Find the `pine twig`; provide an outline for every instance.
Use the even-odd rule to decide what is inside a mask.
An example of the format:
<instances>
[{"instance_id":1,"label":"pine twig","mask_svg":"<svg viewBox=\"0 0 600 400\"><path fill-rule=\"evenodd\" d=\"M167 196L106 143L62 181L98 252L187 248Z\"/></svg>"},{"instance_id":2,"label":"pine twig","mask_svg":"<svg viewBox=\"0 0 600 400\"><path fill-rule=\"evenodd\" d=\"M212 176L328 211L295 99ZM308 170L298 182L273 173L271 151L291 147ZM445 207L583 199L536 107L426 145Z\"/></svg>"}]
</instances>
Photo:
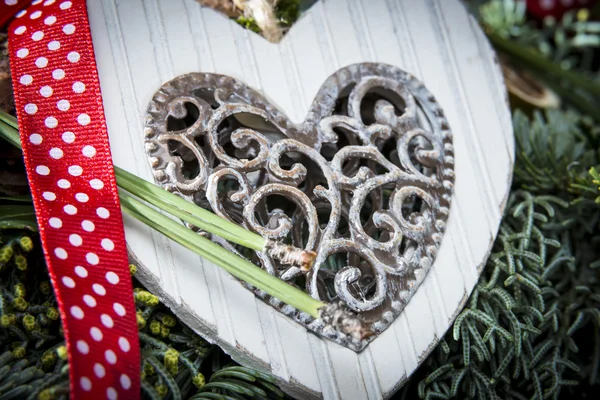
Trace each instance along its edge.
<instances>
[{"instance_id":1,"label":"pine twig","mask_svg":"<svg viewBox=\"0 0 600 400\"><path fill-rule=\"evenodd\" d=\"M510 55L529 66L536 69L553 76L558 79L569 83L574 86L585 90L597 96L600 95L600 84L582 75L565 69L540 55L536 52L521 46L494 33L488 33L488 37L492 44L498 49Z\"/></svg>"}]
</instances>

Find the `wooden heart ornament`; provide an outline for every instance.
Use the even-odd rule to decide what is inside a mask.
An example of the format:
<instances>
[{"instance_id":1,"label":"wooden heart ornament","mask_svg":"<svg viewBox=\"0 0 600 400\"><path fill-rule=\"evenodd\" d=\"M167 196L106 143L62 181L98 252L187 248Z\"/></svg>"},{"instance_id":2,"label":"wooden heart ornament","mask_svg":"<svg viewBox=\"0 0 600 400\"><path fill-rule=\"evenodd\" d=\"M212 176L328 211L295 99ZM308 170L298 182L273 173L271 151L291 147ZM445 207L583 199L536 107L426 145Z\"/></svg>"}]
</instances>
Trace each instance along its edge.
<instances>
[{"instance_id":1,"label":"wooden heart ornament","mask_svg":"<svg viewBox=\"0 0 600 400\"><path fill-rule=\"evenodd\" d=\"M440 246L449 211L454 178L452 136L443 112L433 96L417 79L395 67L382 64L364 63L344 67L327 79L317 94L304 122L296 125L260 95L235 79L222 75L194 73L178 77L162 86L150 102L146 122L146 150L156 179L163 187L272 240L282 241L318 253L313 269L304 277L300 268L281 264L262 252L244 254L271 274L303 288L312 296L326 302L340 301L361 315L375 333L371 341L392 322L408 302L432 264ZM300 313L254 288L256 295L315 332L359 352L368 342L355 342L339 331L326 330L321 322ZM214 240L238 254L243 251L215 236Z\"/></svg>"},{"instance_id":2,"label":"wooden heart ornament","mask_svg":"<svg viewBox=\"0 0 600 400\"><path fill-rule=\"evenodd\" d=\"M339 299L366 318L377 334L370 342L356 343L322 327L312 319L244 285L225 272L132 219L125 218L125 233L132 257L139 265L137 277L189 326L227 351L237 362L272 373L284 389L296 398L375 399L391 396L437 344L464 305L479 276L496 235L510 185L514 153L511 124L502 77L490 47L479 27L457 0L320 0L302 16L279 44L273 44L192 0L135 0L124 2L105 0L87 2L113 158L115 164L265 236L317 251L319 260L308 275L256 253L220 243L277 276L323 300Z\"/></svg>"}]
</instances>

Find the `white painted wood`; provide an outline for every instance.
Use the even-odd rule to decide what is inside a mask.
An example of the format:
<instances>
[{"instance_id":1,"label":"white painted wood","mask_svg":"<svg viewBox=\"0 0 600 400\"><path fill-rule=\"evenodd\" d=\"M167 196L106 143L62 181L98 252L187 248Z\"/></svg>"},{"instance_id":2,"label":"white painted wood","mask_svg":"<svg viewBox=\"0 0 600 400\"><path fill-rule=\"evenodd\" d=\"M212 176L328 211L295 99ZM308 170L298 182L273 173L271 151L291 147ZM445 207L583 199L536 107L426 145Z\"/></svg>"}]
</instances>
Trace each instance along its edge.
<instances>
[{"instance_id":1,"label":"white painted wood","mask_svg":"<svg viewBox=\"0 0 600 400\"><path fill-rule=\"evenodd\" d=\"M397 340L395 326L385 331L378 337L376 341L372 342L365 351L369 351L374 362L375 367L375 371L379 379L380 387L382 394L390 394L394 392L407 375L401 350ZM389 371L395 371L390 374Z\"/></svg>"},{"instance_id":2,"label":"white painted wood","mask_svg":"<svg viewBox=\"0 0 600 400\"><path fill-rule=\"evenodd\" d=\"M502 78L491 48L477 25L456 0L321 0L301 17L280 44L272 44L192 0L88 0L88 7L114 163L148 180L153 180L143 146L143 113L153 93L166 81L188 72L214 72L230 75L259 90L295 122L301 122L323 81L336 70L351 63L370 61L390 63L410 72L423 81L443 107L454 134L456 184L446 233L434 264L410 302L393 324L360 354L321 339L257 299L228 274L129 218L125 219L127 241L140 264L139 278L197 332L221 346L242 364L270 371L288 392L298 398L373 399L390 397L420 364L450 326L476 282L496 234L509 189L514 155L512 130Z\"/></svg>"},{"instance_id":3,"label":"white painted wood","mask_svg":"<svg viewBox=\"0 0 600 400\"><path fill-rule=\"evenodd\" d=\"M353 398L360 399L367 399L368 397L366 385L362 373L360 364L358 360L358 354L350 350L331 341L325 341L330 359L332 369L335 376L335 380L341 399Z\"/></svg>"}]
</instances>

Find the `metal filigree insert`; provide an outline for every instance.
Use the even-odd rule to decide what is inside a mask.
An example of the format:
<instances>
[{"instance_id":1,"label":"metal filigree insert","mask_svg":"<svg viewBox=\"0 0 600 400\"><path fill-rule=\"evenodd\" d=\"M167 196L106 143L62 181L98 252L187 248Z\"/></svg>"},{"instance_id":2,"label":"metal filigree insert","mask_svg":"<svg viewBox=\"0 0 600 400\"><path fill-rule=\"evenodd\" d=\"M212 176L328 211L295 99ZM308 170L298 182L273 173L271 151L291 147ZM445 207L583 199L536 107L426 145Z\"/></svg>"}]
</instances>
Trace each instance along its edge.
<instances>
[{"instance_id":1,"label":"metal filigree insert","mask_svg":"<svg viewBox=\"0 0 600 400\"><path fill-rule=\"evenodd\" d=\"M236 247L216 237L214 241L259 265L270 273L306 290L311 296L326 301L340 300L363 317L377 334L383 331L404 308L431 266L441 242L449 209L454 178L452 136L440 106L420 81L398 68L383 64L363 63L342 68L324 82L302 124L296 125L258 93L231 77L197 72L181 76L163 85L153 98L148 108L145 133L147 153L157 182L166 189L266 237L315 251L318 255L313 270L305 276L298 268L279 264L263 253ZM355 342L264 293L249 287L260 298L313 331L357 351L366 347L367 341Z\"/></svg>"}]
</instances>

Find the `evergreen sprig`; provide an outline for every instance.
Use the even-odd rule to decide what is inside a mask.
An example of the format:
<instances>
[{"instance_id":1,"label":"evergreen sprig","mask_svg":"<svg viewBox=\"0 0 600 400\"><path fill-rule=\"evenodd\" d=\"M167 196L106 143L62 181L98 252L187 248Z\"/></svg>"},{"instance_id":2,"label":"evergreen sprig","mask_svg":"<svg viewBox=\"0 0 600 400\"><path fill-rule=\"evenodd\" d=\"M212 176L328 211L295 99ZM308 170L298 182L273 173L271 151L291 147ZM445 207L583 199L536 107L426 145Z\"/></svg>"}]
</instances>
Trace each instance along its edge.
<instances>
[{"instance_id":1,"label":"evergreen sprig","mask_svg":"<svg viewBox=\"0 0 600 400\"><path fill-rule=\"evenodd\" d=\"M0 242L0 399L37 399L42 400L67 399L69 394L69 377L63 333L54 295L51 287L37 238L19 234L15 236L12 231L3 230ZM141 375L143 397L149 399L229 399L234 398L281 399L285 397L270 375L237 365L219 348L209 343L180 322L155 296L136 283L134 295L141 348ZM136 266L130 265L131 271L135 272Z\"/></svg>"},{"instance_id":2,"label":"evergreen sprig","mask_svg":"<svg viewBox=\"0 0 600 400\"><path fill-rule=\"evenodd\" d=\"M522 112L518 110L514 112L513 123L516 145L516 164L513 178L518 186L536 193L546 193L555 194L562 193L568 190L576 190L578 186L572 186L583 181L587 182L587 170L599 160L600 142L600 128L589 119L571 111L548 110L544 113L536 110L531 120Z\"/></svg>"},{"instance_id":3,"label":"evergreen sprig","mask_svg":"<svg viewBox=\"0 0 600 400\"><path fill-rule=\"evenodd\" d=\"M237 365L217 347L209 343L180 322L156 297L139 286L135 290L138 324L140 335L142 362L142 389L145 397L151 399L213 399L224 400L237 397L264 399L280 399L284 397L283 392L275 386L275 379L267 374Z\"/></svg>"},{"instance_id":4,"label":"evergreen sprig","mask_svg":"<svg viewBox=\"0 0 600 400\"><path fill-rule=\"evenodd\" d=\"M588 74L593 70L594 50L600 46L600 22L590 19L590 11L586 9L575 11L568 11L558 21L553 17L546 17L539 26L527 20L527 12L525 0L493 0L484 2L475 0L472 9L479 18L482 24L487 31L514 42L524 47L532 48L538 51L542 56L568 70L576 70Z\"/></svg>"},{"instance_id":5,"label":"evergreen sprig","mask_svg":"<svg viewBox=\"0 0 600 400\"><path fill-rule=\"evenodd\" d=\"M562 353L560 343L549 338L548 331L555 335L560 326L552 323L556 317L556 307L550 307L546 304L553 287L543 274L549 269L573 263L573 258L562 254L560 250L560 244L544 226L557 218L557 209L567 207L567 203L559 198L545 195L535 196L526 191L517 191L511 195L507 213L495 244L495 249L479 282L473 292L467 306L456 319L450 337L446 337L445 342L427 362L429 369L434 369L418 386L419 397L428 399L437 398L518 399L531 397L541 399L556 395L562 386L575 383L570 379L566 370L570 368L578 369L572 361Z\"/></svg>"},{"instance_id":6,"label":"evergreen sprig","mask_svg":"<svg viewBox=\"0 0 600 400\"><path fill-rule=\"evenodd\" d=\"M600 280L599 276L600 206L594 201L598 194L598 173L591 166L600 163L597 148L590 148L597 138L592 125L575 113L554 111L545 114L535 113L532 119L517 111L513 119L517 144L517 158L513 191L491 255L466 307L458 316L451 330L400 393L398 397L430 399L536 399L557 398L567 390L571 393L587 392L583 385L600 385Z\"/></svg>"},{"instance_id":7,"label":"evergreen sprig","mask_svg":"<svg viewBox=\"0 0 600 400\"><path fill-rule=\"evenodd\" d=\"M21 229L0 230L0 400L35 398L43 391L53 386L51 393L58 395L68 393L68 370L62 330L56 302L44 264L40 246L25 232Z\"/></svg>"},{"instance_id":8,"label":"evergreen sprig","mask_svg":"<svg viewBox=\"0 0 600 400\"><path fill-rule=\"evenodd\" d=\"M517 154L513 190L493 252L467 305L445 337L395 398L458 399L504 399L581 398L597 393L600 382L600 206L600 129L591 117L568 111L552 111L544 114L536 112L531 118L519 112L514 113ZM0 300L0 399L66 399L68 395L68 369L58 313L38 242L30 219L0 215ZM268 375L235 365L218 347L210 344L182 324L156 297L139 286L134 292L142 351L142 387L144 398L159 399L195 398L200 399L278 398L283 395ZM597 23L590 23L585 14L571 14L561 21L548 21L540 28L527 23L522 0L478 0L471 3L486 4L479 15L488 31L520 46L532 48L546 60L551 60L567 70L586 74L597 86L598 76L590 75L589 61L598 37ZM587 102L587 109L598 111L594 98L567 84L558 94ZM14 196L8 204L17 205Z\"/></svg>"}]
</instances>

